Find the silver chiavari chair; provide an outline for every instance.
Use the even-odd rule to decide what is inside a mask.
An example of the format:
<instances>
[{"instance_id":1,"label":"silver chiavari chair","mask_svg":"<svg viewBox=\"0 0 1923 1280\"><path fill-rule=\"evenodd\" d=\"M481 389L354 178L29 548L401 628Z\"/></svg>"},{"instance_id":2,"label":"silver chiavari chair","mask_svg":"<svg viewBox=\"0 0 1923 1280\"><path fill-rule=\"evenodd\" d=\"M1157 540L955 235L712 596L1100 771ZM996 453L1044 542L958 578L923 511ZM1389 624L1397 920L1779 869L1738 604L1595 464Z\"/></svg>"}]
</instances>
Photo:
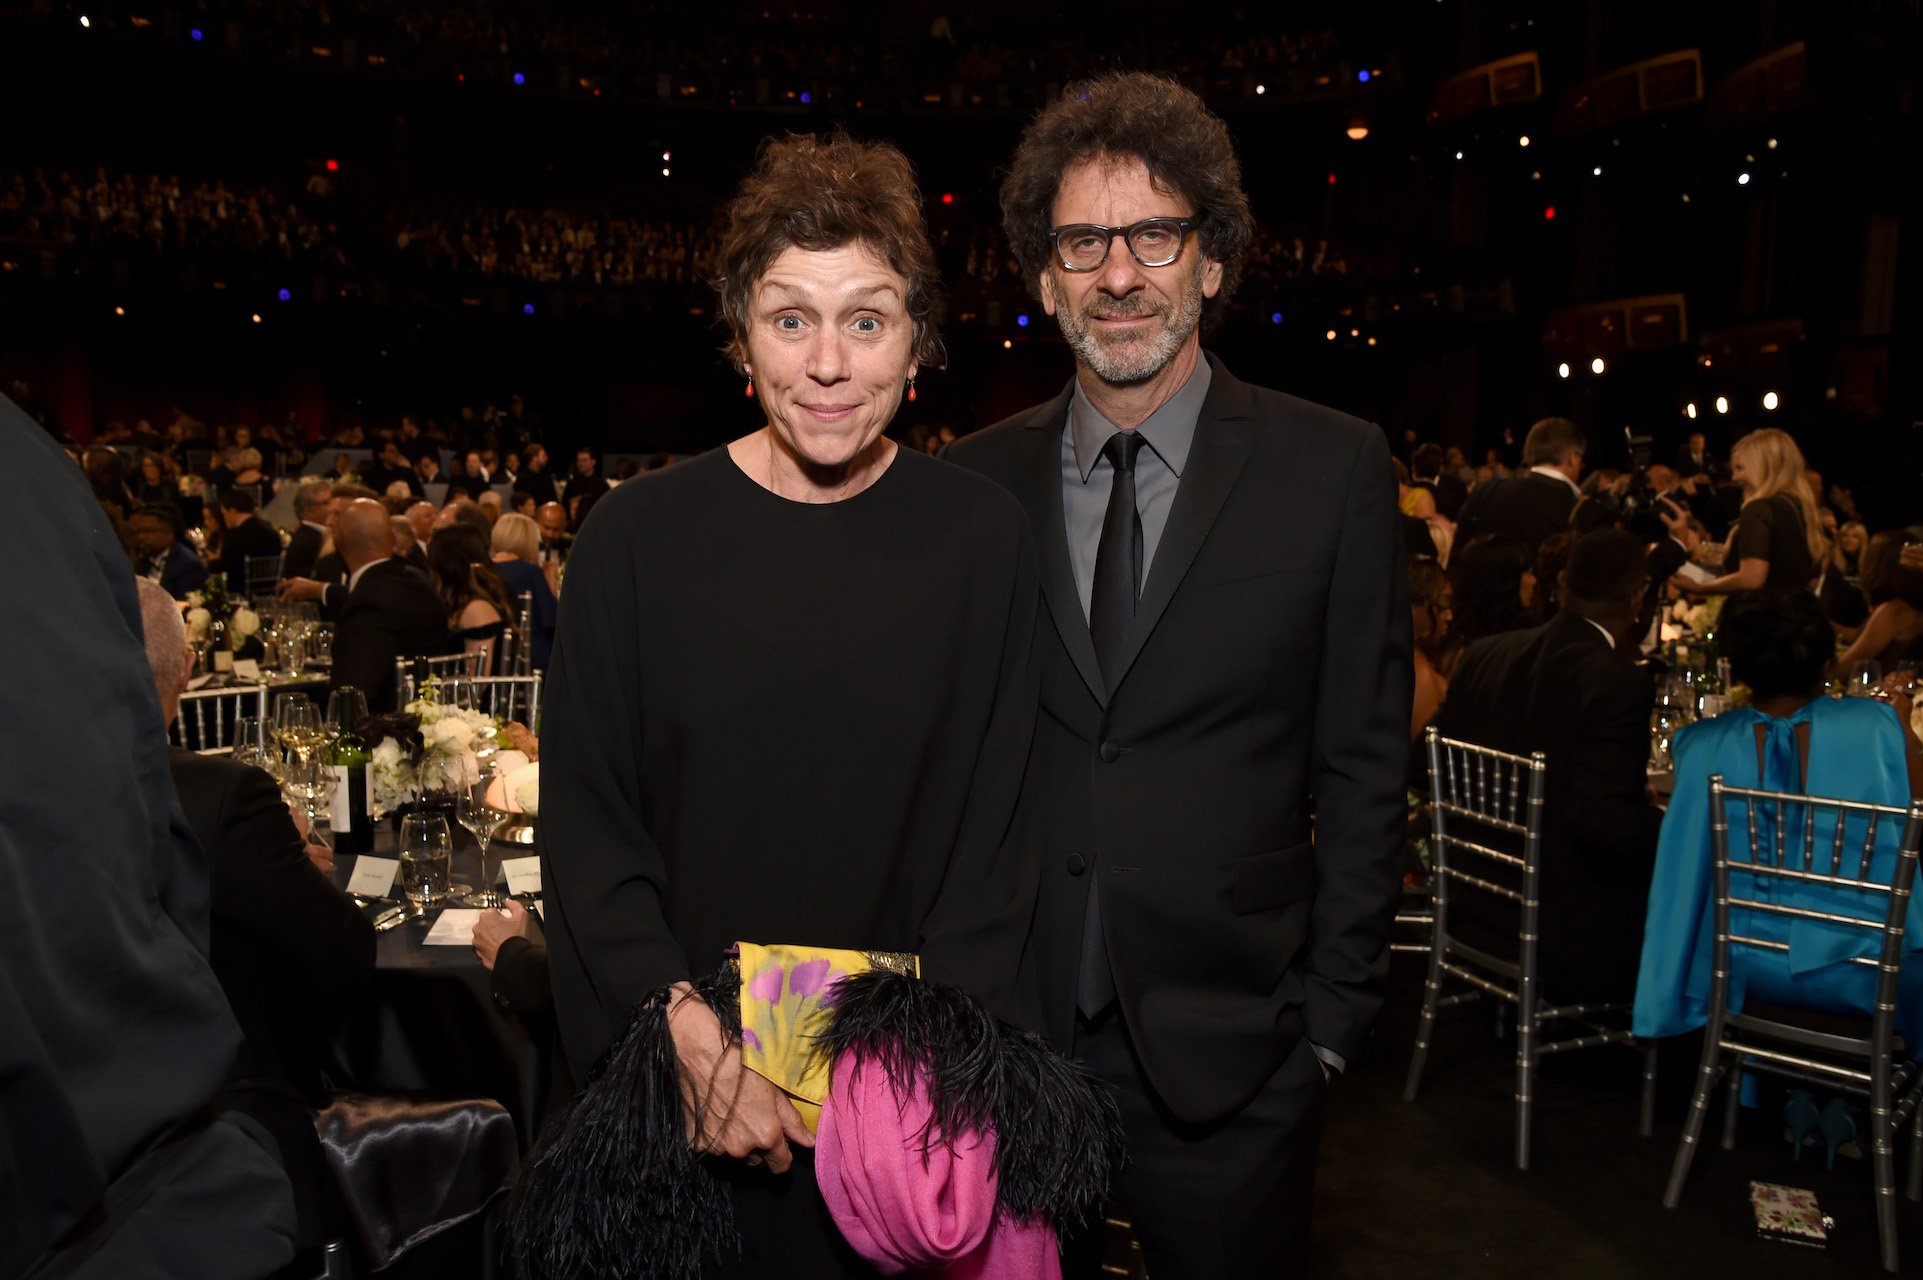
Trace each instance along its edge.
<instances>
[{"instance_id":1,"label":"silver chiavari chair","mask_svg":"<svg viewBox=\"0 0 1923 1280\"><path fill-rule=\"evenodd\" d=\"M265 719L268 713L268 686L263 683L190 691L181 694L177 717L169 729L169 743L204 754L229 754L233 751L235 725L238 718L250 716Z\"/></svg>"},{"instance_id":2,"label":"silver chiavari chair","mask_svg":"<svg viewBox=\"0 0 1923 1280\"><path fill-rule=\"evenodd\" d=\"M1717 774L1709 780L1714 896L1714 944L1709 1012L1696 1087L1663 1202L1676 1208L1705 1126L1709 1099L1720 1077L1729 1076L1723 1147L1730 1148L1743 1073L1754 1071L1867 1098L1879 1238L1885 1271L1898 1270L1894 1158L1894 1138L1910 1122L1912 1136L1906 1195L1923 1199L1923 1070L1895 1030L1901 961L1923 826L1923 800L1905 808L1730 786ZM1873 1012L1855 1017L1747 997L1740 1012L1731 1010L1731 980L1746 957L1790 953L1789 930L1801 923L1849 937L1847 962L1875 971ZM1745 839L1730 840L1732 809Z\"/></svg>"},{"instance_id":3,"label":"silver chiavari chair","mask_svg":"<svg viewBox=\"0 0 1923 1280\"><path fill-rule=\"evenodd\" d=\"M398 706L404 706L415 699L418 687L429 679L476 678L483 676L488 655L486 649L431 656L397 657L395 663Z\"/></svg>"},{"instance_id":4,"label":"silver chiavari chair","mask_svg":"<svg viewBox=\"0 0 1923 1280\"><path fill-rule=\"evenodd\" d=\"M244 593L250 598L277 593L281 576L282 554L244 557Z\"/></svg>"},{"instance_id":5,"label":"silver chiavari chair","mask_svg":"<svg viewBox=\"0 0 1923 1280\"><path fill-rule=\"evenodd\" d=\"M1540 751L1524 757L1444 737L1432 726L1425 733L1432 798L1432 937L1423 1006L1404 1096L1410 1102L1417 1096L1439 1010L1490 997L1515 1010L1517 1102L1516 1167L1529 1169L1534 1097L1539 1060L1550 1054L1606 1045L1638 1045L1628 1029L1629 1003L1549 1004L1541 995L1539 965L1540 870L1546 759ZM1497 955L1467 943L1452 930L1449 913L1453 894L1485 894L1509 904L1518 913L1517 942L1514 957ZM1645 1045L1639 1132L1652 1132L1656 1054L1654 1043ZM1578 1034L1547 1038L1555 1028L1573 1028ZM1444 986L1458 982L1468 989L1444 996Z\"/></svg>"},{"instance_id":6,"label":"silver chiavari chair","mask_svg":"<svg viewBox=\"0 0 1923 1280\"><path fill-rule=\"evenodd\" d=\"M517 721L533 729L537 729L541 698L542 673L537 671L528 675L481 677L472 682L478 707L505 723Z\"/></svg>"},{"instance_id":7,"label":"silver chiavari chair","mask_svg":"<svg viewBox=\"0 0 1923 1280\"><path fill-rule=\"evenodd\" d=\"M532 660L533 612L533 593L529 591L518 594L518 631L515 637L511 663L503 669L503 674L517 676L527 676L533 673Z\"/></svg>"}]
</instances>

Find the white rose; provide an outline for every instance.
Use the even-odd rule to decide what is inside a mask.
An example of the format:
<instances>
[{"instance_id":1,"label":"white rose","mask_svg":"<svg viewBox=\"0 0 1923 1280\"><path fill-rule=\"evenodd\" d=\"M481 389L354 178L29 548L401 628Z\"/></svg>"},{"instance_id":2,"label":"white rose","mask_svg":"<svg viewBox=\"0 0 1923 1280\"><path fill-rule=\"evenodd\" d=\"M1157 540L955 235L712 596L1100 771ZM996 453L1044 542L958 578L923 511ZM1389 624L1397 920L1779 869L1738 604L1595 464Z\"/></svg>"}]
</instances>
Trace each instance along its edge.
<instances>
[{"instance_id":1,"label":"white rose","mask_svg":"<svg viewBox=\"0 0 1923 1280\"><path fill-rule=\"evenodd\" d=\"M211 624L211 614L205 607L194 607L186 614L186 625L191 636L197 640L205 637Z\"/></svg>"},{"instance_id":2,"label":"white rose","mask_svg":"<svg viewBox=\"0 0 1923 1280\"><path fill-rule=\"evenodd\" d=\"M260 630L260 619L258 614L248 607L236 608L230 619L230 628L241 637L251 636Z\"/></svg>"},{"instance_id":3,"label":"white rose","mask_svg":"<svg viewBox=\"0 0 1923 1280\"><path fill-rule=\"evenodd\" d=\"M539 815L539 762L531 762L508 776L508 792L516 808L530 815Z\"/></svg>"},{"instance_id":4,"label":"white rose","mask_svg":"<svg viewBox=\"0 0 1923 1280\"><path fill-rule=\"evenodd\" d=\"M491 758L493 770L503 777L510 776L531 762L523 752L509 748L496 751Z\"/></svg>"}]
</instances>

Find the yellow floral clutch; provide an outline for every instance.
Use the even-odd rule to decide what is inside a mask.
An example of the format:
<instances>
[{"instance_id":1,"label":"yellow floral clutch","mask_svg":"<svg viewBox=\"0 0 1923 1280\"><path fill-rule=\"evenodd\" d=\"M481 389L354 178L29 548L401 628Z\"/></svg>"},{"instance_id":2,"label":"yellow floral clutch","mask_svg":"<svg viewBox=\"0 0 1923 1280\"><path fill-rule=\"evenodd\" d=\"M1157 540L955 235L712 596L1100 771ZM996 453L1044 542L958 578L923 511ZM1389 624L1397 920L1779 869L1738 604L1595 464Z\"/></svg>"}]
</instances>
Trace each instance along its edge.
<instances>
[{"instance_id":1,"label":"yellow floral clutch","mask_svg":"<svg viewBox=\"0 0 1923 1280\"><path fill-rule=\"evenodd\" d=\"M910 954L743 942L738 944L743 1063L787 1093L812 1134L818 1126L821 1105L828 1092L830 1064L825 1054L817 1052L817 1039L832 1009L831 993L840 979L879 968L918 979L919 959Z\"/></svg>"}]
</instances>

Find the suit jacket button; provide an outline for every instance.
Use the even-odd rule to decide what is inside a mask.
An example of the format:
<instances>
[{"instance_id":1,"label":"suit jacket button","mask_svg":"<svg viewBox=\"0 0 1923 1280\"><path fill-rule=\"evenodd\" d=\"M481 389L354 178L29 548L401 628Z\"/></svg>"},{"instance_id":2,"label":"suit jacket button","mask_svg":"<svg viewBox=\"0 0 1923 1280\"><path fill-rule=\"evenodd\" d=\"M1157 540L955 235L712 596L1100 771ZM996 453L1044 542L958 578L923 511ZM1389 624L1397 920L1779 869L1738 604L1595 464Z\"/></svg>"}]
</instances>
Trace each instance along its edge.
<instances>
[{"instance_id":1,"label":"suit jacket button","mask_svg":"<svg viewBox=\"0 0 1923 1280\"><path fill-rule=\"evenodd\" d=\"M1067 856L1067 868L1071 874L1079 876L1086 871L1088 864L1083 855L1077 853Z\"/></svg>"},{"instance_id":2,"label":"suit jacket button","mask_svg":"<svg viewBox=\"0 0 1923 1280\"><path fill-rule=\"evenodd\" d=\"M1112 739L1100 743L1099 752L1100 759L1107 763L1114 763L1122 756L1122 749Z\"/></svg>"}]
</instances>

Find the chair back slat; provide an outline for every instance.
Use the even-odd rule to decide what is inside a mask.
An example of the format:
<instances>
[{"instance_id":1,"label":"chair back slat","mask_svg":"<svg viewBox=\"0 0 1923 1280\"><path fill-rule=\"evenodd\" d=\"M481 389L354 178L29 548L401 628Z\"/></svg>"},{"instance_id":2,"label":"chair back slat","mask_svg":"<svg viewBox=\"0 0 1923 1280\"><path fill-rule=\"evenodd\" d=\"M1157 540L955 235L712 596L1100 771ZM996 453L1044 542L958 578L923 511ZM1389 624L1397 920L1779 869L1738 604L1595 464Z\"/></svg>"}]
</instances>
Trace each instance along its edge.
<instances>
[{"instance_id":1,"label":"chair back slat","mask_svg":"<svg viewBox=\"0 0 1923 1280\"><path fill-rule=\"evenodd\" d=\"M176 719L169 727L169 743L204 754L226 754L232 752L236 720L244 716L266 717L267 711L267 686L263 683L213 689L189 691L182 694Z\"/></svg>"},{"instance_id":2,"label":"chair back slat","mask_svg":"<svg viewBox=\"0 0 1923 1280\"><path fill-rule=\"evenodd\" d=\"M281 575L282 558L280 554L244 557L244 568L245 580L243 588L245 594L252 597L277 591Z\"/></svg>"},{"instance_id":3,"label":"chair back slat","mask_svg":"<svg viewBox=\"0 0 1923 1280\"><path fill-rule=\"evenodd\" d=\"M519 634L513 667L504 674L523 676L532 675L533 595L532 591L524 591L518 595Z\"/></svg>"}]
</instances>

